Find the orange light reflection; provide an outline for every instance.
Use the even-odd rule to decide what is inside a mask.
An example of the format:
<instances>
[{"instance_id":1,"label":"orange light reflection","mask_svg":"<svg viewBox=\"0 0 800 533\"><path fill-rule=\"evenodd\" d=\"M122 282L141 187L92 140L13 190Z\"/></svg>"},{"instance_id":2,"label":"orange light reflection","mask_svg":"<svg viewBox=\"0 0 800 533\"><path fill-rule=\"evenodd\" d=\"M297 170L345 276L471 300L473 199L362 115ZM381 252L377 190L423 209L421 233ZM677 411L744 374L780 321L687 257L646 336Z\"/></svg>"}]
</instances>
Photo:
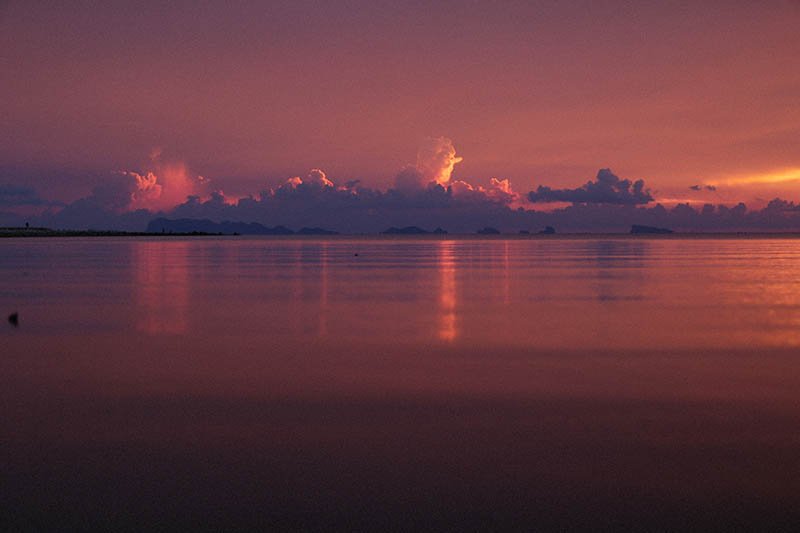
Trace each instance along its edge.
<instances>
[{"instance_id":1,"label":"orange light reflection","mask_svg":"<svg viewBox=\"0 0 800 533\"><path fill-rule=\"evenodd\" d=\"M439 302L440 308L440 319L439 336L442 340L451 341L455 340L457 335L456 318L456 309L457 299L455 281L455 274L454 245L454 241L441 241L439 244L439 259L438 263L441 276L441 286Z\"/></svg>"},{"instance_id":2,"label":"orange light reflection","mask_svg":"<svg viewBox=\"0 0 800 533\"><path fill-rule=\"evenodd\" d=\"M137 325L139 329L151 334L167 333L174 334L186 333L188 325L189 276L188 265L188 253L189 243L183 242L137 242L133 249L134 267L134 274L136 281L135 297L140 312Z\"/></svg>"}]
</instances>

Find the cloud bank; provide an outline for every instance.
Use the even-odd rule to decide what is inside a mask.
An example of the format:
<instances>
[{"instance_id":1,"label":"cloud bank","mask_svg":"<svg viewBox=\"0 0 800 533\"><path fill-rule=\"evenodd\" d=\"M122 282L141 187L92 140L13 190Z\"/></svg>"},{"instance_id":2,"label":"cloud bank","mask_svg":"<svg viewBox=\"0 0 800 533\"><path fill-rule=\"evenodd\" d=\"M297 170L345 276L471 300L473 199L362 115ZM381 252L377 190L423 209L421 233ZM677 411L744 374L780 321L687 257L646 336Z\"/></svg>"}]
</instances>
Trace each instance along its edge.
<instances>
[{"instance_id":1,"label":"cloud bank","mask_svg":"<svg viewBox=\"0 0 800 533\"><path fill-rule=\"evenodd\" d=\"M32 188L10 184L0 184L0 207L35 206L45 205L47 203L40 198L37 192Z\"/></svg>"},{"instance_id":2,"label":"cloud bank","mask_svg":"<svg viewBox=\"0 0 800 533\"><path fill-rule=\"evenodd\" d=\"M192 174L184 163L164 162L156 152L148 169L140 171L120 171L109 174L89 195L67 205L46 204L33 189L14 185L0 185L0 225L20 225L26 222L56 228L142 230L156 217L208 219L217 222L257 222L266 226L319 227L343 233L377 233L389 227L417 226L431 230L439 226L452 233L471 233L488 226L506 233L535 232L552 225L558 232L627 232L633 224L672 228L677 231L744 231L800 229L800 206L777 197L762 210L748 210L744 203L733 206L707 204L700 206L681 203L669 209L656 202L643 180L621 179L609 169L600 169L595 179L573 189L553 189L543 185L523 196L513 190L509 179L493 178L483 185L452 177L455 166L460 160L449 138L429 138L417 154L416 162L399 170L394 187L384 191L365 186L358 179L339 183L320 169L312 169L304 176L290 177L279 185L241 199L230 199L205 178ZM42 211L35 215L14 210L22 205L39 205ZM549 210L534 209L542 203L559 203L560 207ZM713 190L711 185L696 185L691 190Z\"/></svg>"},{"instance_id":3,"label":"cloud bank","mask_svg":"<svg viewBox=\"0 0 800 533\"><path fill-rule=\"evenodd\" d=\"M582 186L575 189L552 189L546 186L539 186L536 191L531 191L528 196L529 200L534 203L540 202L544 203L567 202L575 204L604 204L627 205L641 205L654 201L650 191L644 189L644 181L640 179L634 182L626 179L621 179L615 175L608 169L600 169L597 175L596 181L589 181Z\"/></svg>"}]
</instances>

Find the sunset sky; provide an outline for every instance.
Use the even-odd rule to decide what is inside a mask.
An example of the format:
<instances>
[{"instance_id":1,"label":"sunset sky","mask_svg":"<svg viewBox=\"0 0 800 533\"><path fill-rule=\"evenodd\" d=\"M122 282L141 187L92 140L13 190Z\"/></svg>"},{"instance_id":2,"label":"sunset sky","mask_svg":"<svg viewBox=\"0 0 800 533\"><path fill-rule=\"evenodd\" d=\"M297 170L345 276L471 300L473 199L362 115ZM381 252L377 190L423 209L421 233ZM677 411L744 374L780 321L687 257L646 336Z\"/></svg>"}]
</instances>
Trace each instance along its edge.
<instances>
[{"instance_id":1,"label":"sunset sky","mask_svg":"<svg viewBox=\"0 0 800 533\"><path fill-rule=\"evenodd\" d=\"M381 191L395 186L398 172L417 161L417 152L432 138L449 138L462 161L455 165L451 179L489 188L491 178L507 179L528 209L541 208L523 199L540 185L555 189L579 187L608 167L622 179L644 180L655 201L669 205L681 201L762 207L773 198L800 199L800 1L696 2L476 2L368 1L312 2L295 0L288 2L45 2L4 2L0 7L0 172L0 184L32 188L48 203L69 203L88 195L112 173L153 174L161 185L166 166L195 180L199 175L231 199L253 194L319 168L337 185L354 180ZM172 188L174 197L162 196L158 208L181 202L194 188Z\"/></svg>"}]
</instances>

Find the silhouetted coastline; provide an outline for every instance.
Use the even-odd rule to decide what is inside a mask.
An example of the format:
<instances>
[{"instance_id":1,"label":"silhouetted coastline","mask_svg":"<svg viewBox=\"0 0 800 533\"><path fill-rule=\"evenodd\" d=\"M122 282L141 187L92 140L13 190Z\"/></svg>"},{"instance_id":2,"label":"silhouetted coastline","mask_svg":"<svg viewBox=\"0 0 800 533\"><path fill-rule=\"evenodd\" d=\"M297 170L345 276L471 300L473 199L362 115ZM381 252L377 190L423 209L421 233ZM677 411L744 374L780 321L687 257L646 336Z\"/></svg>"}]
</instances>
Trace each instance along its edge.
<instances>
[{"instance_id":1,"label":"silhouetted coastline","mask_svg":"<svg viewBox=\"0 0 800 533\"><path fill-rule=\"evenodd\" d=\"M433 232L428 231L421 228L417 226L408 226L403 228L391 227L381 232L381 234L386 235L426 235L434 233L439 234L444 231L439 228Z\"/></svg>"},{"instance_id":2,"label":"silhouetted coastline","mask_svg":"<svg viewBox=\"0 0 800 533\"><path fill-rule=\"evenodd\" d=\"M641 225L632 225L630 232L632 234L671 234L675 232L672 229L649 226Z\"/></svg>"}]
</instances>

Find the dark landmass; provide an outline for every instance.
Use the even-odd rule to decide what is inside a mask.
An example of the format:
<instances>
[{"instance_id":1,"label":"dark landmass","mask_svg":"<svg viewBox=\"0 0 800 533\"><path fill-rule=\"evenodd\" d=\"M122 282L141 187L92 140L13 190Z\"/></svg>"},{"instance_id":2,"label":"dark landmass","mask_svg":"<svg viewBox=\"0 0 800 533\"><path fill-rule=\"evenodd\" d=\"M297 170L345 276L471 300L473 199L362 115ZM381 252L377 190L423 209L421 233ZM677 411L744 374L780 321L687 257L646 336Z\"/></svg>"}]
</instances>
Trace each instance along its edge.
<instances>
[{"instance_id":1,"label":"dark landmass","mask_svg":"<svg viewBox=\"0 0 800 533\"><path fill-rule=\"evenodd\" d=\"M417 235L428 234L432 233L416 226L408 226L403 228L391 227L381 232L381 234L390 235Z\"/></svg>"},{"instance_id":2,"label":"dark landmass","mask_svg":"<svg viewBox=\"0 0 800 533\"><path fill-rule=\"evenodd\" d=\"M98 230L56 230L48 228L36 227L2 227L0 230L0 238L19 237L108 237L137 236L157 236L151 232L104 231ZM200 236L219 235L219 233L214 233L195 231L165 233L164 236L171 236L175 237L186 236ZM163 235L159 232L158 236Z\"/></svg>"},{"instance_id":3,"label":"dark landmass","mask_svg":"<svg viewBox=\"0 0 800 533\"><path fill-rule=\"evenodd\" d=\"M268 235L291 235L296 232L283 226L267 227L258 223L249 223L225 221L217 223L207 219L174 219L158 218L151 221L147 227L146 232L150 234L157 233L161 234L198 232L212 234Z\"/></svg>"},{"instance_id":4,"label":"dark landmass","mask_svg":"<svg viewBox=\"0 0 800 533\"><path fill-rule=\"evenodd\" d=\"M668 234L675 233L671 229L640 225L632 225L630 232L632 234Z\"/></svg>"},{"instance_id":5,"label":"dark landmass","mask_svg":"<svg viewBox=\"0 0 800 533\"><path fill-rule=\"evenodd\" d=\"M530 235L530 231L528 230L526 230L522 229L524 230L519 230L519 235Z\"/></svg>"},{"instance_id":6,"label":"dark landmass","mask_svg":"<svg viewBox=\"0 0 800 533\"><path fill-rule=\"evenodd\" d=\"M477 234L486 235L499 235L500 231L495 228L487 226L483 228L476 231Z\"/></svg>"},{"instance_id":7,"label":"dark landmass","mask_svg":"<svg viewBox=\"0 0 800 533\"><path fill-rule=\"evenodd\" d=\"M299 235L337 235L340 233L335 231L329 230L323 228L315 227L307 228L309 227L304 227L296 233Z\"/></svg>"},{"instance_id":8,"label":"dark landmass","mask_svg":"<svg viewBox=\"0 0 800 533\"><path fill-rule=\"evenodd\" d=\"M448 232L440 227L438 227L431 233L435 234L440 235L448 234Z\"/></svg>"},{"instance_id":9,"label":"dark landmass","mask_svg":"<svg viewBox=\"0 0 800 533\"><path fill-rule=\"evenodd\" d=\"M546 226L544 229L538 232L540 234L547 235L551 235L556 233L556 231L554 227L550 226Z\"/></svg>"}]
</instances>

